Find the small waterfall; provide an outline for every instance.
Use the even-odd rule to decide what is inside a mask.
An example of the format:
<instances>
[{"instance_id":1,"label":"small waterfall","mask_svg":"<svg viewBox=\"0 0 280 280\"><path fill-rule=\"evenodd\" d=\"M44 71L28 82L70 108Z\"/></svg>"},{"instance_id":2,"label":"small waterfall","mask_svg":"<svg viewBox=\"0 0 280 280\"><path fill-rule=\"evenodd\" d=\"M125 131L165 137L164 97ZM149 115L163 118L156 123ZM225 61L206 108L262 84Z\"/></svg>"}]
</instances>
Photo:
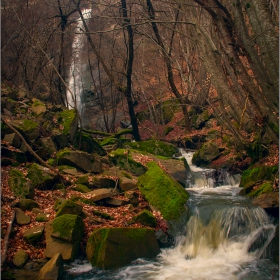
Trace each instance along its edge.
<instances>
[{"instance_id":1,"label":"small waterfall","mask_svg":"<svg viewBox=\"0 0 280 280\"><path fill-rule=\"evenodd\" d=\"M66 94L68 106L69 109L73 109L75 102L78 110L82 116L82 112L83 106L81 100L81 96L84 89L84 81L83 79L86 68L86 63L83 57L83 51L85 39L85 36L82 31L83 29L83 23L80 17L76 29L76 34L73 41L72 46L72 59L70 68L69 73L69 80L68 84L73 96L71 94L68 90ZM91 15L91 9L83 9L82 13L85 20L89 19Z\"/></svg>"},{"instance_id":2,"label":"small waterfall","mask_svg":"<svg viewBox=\"0 0 280 280\"><path fill-rule=\"evenodd\" d=\"M278 279L279 274L276 266L270 259L262 257L267 247L274 236L275 228L266 212L261 208L254 206L248 198L238 195L239 189L238 185L239 181L239 176L232 177L224 171L221 182L216 181L211 184L205 185L206 173L214 170L199 168L191 164L192 154L183 154L188 161L191 171L192 181L187 189L190 195L188 205L191 215L185 226L185 235L177 236L175 247L163 249L156 260L147 260L139 259L127 266L115 271L101 271L94 268L83 277L74 279L86 279L90 280L97 279L109 280L114 279L132 280L136 279L163 280L264 280Z\"/></svg>"}]
</instances>

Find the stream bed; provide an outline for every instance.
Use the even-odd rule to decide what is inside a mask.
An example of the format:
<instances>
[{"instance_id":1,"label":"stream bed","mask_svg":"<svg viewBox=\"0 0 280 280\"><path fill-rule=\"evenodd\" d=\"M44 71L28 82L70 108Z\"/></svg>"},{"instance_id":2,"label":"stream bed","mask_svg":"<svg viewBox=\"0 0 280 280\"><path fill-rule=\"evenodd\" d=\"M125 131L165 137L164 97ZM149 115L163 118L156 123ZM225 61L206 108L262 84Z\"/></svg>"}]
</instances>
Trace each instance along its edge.
<instances>
[{"instance_id":1,"label":"stream bed","mask_svg":"<svg viewBox=\"0 0 280 280\"><path fill-rule=\"evenodd\" d=\"M252 280L279 279L278 266L271 261L267 247L274 236L275 228L272 218L268 216L263 209L252 205L249 199L239 195L239 182L240 176L231 176L225 172L219 171L214 177L209 175L214 170L199 168L191 164L192 153L183 153L191 168L186 184L190 197L187 205L191 214L182 235L177 236L175 245L171 248L161 249L161 253L153 260L138 259L127 266L119 269L106 271L94 268L87 262L76 262L72 263L65 279L85 279L89 280L96 279L129 279L180 280L225 280Z\"/></svg>"}]
</instances>

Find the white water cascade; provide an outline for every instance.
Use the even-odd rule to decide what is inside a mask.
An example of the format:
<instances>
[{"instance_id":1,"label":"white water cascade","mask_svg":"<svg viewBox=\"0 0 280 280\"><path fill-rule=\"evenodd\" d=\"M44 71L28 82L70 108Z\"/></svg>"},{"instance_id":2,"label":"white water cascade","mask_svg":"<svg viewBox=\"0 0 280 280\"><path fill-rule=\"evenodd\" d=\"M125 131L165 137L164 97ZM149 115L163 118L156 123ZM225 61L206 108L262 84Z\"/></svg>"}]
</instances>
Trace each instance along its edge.
<instances>
[{"instance_id":1,"label":"white water cascade","mask_svg":"<svg viewBox=\"0 0 280 280\"><path fill-rule=\"evenodd\" d=\"M263 209L252 205L250 200L245 197L239 196L238 177L233 177L228 174L223 174L223 183L218 179L218 187L213 181L207 182L205 175L212 170L195 167L191 163L192 154L183 154L190 166L191 172L191 181L187 182L189 195L188 206L192 215L186 223L185 236L177 236L176 243L173 248L162 249L158 257L154 260L137 259L129 266L112 271L104 271L93 268L87 263L80 265L75 264L70 272L72 279L101 279L105 280L114 279L132 280L136 279L165 280L263 280L278 279L279 274L275 270L276 265L269 260L261 257L274 235L275 227Z\"/></svg>"},{"instance_id":2,"label":"white water cascade","mask_svg":"<svg viewBox=\"0 0 280 280\"><path fill-rule=\"evenodd\" d=\"M69 73L69 79L68 84L70 91L68 89L66 94L68 106L69 109L73 109L75 107L74 105L76 102L77 109L82 116L82 107L81 97L84 87L84 83L83 79L84 73L86 69L86 64L83 58L83 52L85 40L86 38L84 33L82 32L83 28L83 23L81 18L79 18L78 23L76 27L76 34L73 41L72 46L72 59L70 68ZM83 9L82 13L85 20L89 19L91 16L91 9Z\"/></svg>"}]
</instances>

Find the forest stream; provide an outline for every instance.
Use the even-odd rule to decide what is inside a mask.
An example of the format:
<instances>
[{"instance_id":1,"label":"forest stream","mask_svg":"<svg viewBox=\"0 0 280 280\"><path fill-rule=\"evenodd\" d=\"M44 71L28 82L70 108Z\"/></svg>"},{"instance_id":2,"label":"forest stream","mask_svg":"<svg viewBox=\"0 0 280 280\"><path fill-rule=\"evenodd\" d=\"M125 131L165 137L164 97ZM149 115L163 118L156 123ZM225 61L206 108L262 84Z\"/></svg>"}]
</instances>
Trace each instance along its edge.
<instances>
[{"instance_id":1,"label":"forest stream","mask_svg":"<svg viewBox=\"0 0 280 280\"><path fill-rule=\"evenodd\" d=\"M275 222L266 213L263 209L252 205L248 198L238 195L239 190L239 176L232 177L227 172L217 171L219 175L214 179L210 175L213 170L195 167L191 162L193 153L182 153L189 163L191 170L186 185L190 196L188 203L190 215L185 227L176 238L175 246L168 248L162 249L160 254L153 260L138 259L128 266L115 270L106 271L93 268L89 263L73 262L68 270L67 279L142 279L150 279L159 280L168 279L208 280L229 279L252 280L279 279L279 272L269 257L269 244L275 232Z\"/></svg>"}]
</instances>

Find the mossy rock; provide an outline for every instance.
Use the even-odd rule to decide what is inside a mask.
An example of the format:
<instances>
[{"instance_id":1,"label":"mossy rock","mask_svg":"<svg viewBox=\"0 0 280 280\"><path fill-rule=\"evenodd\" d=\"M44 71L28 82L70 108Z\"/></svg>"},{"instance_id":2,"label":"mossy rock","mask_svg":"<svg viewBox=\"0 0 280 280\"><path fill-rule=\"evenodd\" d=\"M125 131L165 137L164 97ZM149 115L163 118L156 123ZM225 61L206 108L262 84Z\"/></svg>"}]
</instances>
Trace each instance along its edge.
<instances>
[{"instance_id":1,"label":"mossy rock","mask_svg":"<svg viewBox=\"0 0 280 280\"><path fill-rule=\"evenodd\" d=\"M58 119L58 124L59 124L63 127L62 132L63 134L67 136L70 141L73 142L78 126L78 116L74 109L70 110L65 110L61 112L57 112L56 115L57 121Z\"/></svg>"},{"instance_id":2,"label":"mossy rock","mask_svg":"<svg viewBox=\"0 0 280 280\"><path fill-rule=\"evenodd\" d=\"M276 166L261 166L245 170L242 174L241 177L240 185L239 186L240 188L244 188L244 193L242 194L247 194L252 190L252 186L254 186L256 182L261 181L274 181L274 180L277 175L279 169L278 165L274 165Z\"/></svg>"},{"instance_id":3,"label":"mossy rock","mask_svg":"<svg viewBox=\"0 0 280 280\"><path fill-rule=\"evenodd\" d=\"M100 228L92 232L87 242L86 251L88 259L92 265L102 269L108 269L117 268L128 264L132 261L139 258L149 258L147 259L155 258L160 251L153 229L143 228Z\"/></svg>"},{"instance_id":4,"label":"mossy rock","mask_svg":"<svg viewBox=\"0 0 280 280\"><path fill-rule=\"evenodd\" d=\"M109 138L105 138L100 144L100 146L113 145L116 143L117 139L114 137L107 137Z\"/></svg>"},{"instance_id":5,"label":"mossy rock","mask_svg":"<svg viewBox=\"0 0 280 280\"><path fill-rule=\"evenodd\" d=\"M82 209L83 209L82 205L76 203L70 200L67 200L63 202L59 208L59 210L57 212L56 217L58 217L66 214L81 215L82 213Z\"/></svg>"},{"instance_id":6,"label":"mossy rock","mask_svg":"<svg viewBox=\"0 0 280 280\"><path fill-rule=\"evenodd\" d=\"M97 204L92 201L92 200L79 196L72 196L70 199L71 201L76 202L81 202L85 204L91 205L95 205Z\"/></svg>"},{"instance_id":7,"label":"mossy rock","mask_svg":"<svg viewBox=\"0 0 280 280\"><path fill-rule=\"evenodd\" d=\"M175 220L179 218L181 213L184 211L184 206L189 196L185 189L173 178L167 173L163 170L154 162L150 162L148 165L148 171L143 175L138 178L138 185L139 189L142 194L148 201L151 205L158 209L166 220Z\"/></svg>"},{"instance_id":8,"label":"mossy rock","mask_svg":"<svg viewBox=\"0 0 280 280\"><path fill-rule=\"evenodd\" d=\"M59 176L56 174L54 175L49 169L35 163L34 163L29 167L27 176L31 181L35 188L42 189L52 189L57 181Z\"/></svg>"},{"instance_id":9,"label":"mossy rock","mask_svg":"<svg viewBox=\"0 0 280 280\"><path fill-rule=\"evenodd\" d=\"M37 226L32 228L31 228L26 231L23 236L24 240L28 243L32 245L36 245L37 242L40 241L43 235L44 231L44 226Z\"/></svg>"},{"instance_id":10,"label":"mossy rock","mask_svg":"<svg viewBox=\"0 0 280 280\"><path fill-rule=\"evenodd\" d=\"M55 218L52 223L53 230L51 234L52 237L54 237L65 240L66 241L74 243L76 242L80 242L83 236L84 225L83 221L81 217L77 215L67 214L63 215Z\"/></svg>"},{"instance_id":11,"label":"mossy rock","mask_svg":"<svg viewBox=\"0 0 280 280\"><path fill-rule=\"evenodd\" d=\"M137 215L133 218L134 223L135 222L138 222L146 226L152 227L156 227L157 221L156 223L156 219L151 212L147 210L143 210Z\"/></svg>"},{"instance_id":12,"label":"mossy rock","mask_svg":"<svg viewBox=\"0 0 280 280\"><path fill-rule=\"evenodd\" d=\"M73 188L73 190L83 193L87 193L93 190L89 189L86 185L81 184L77 184L76 187Z\"/></svg>"},{"instance_id":13,"label":"mossy rock","mask_svg":"<svg viewBox=\"0 0 280 280\"><path fill-rule=\"evenodd\" d=\"M18 268L22 268L27 262L29 258L29 256L23 249L19 249L16 253L13 258L13 264Z\"/></svg>"},{"instance_id":14,"label":"mossy rock","mask_svg":"<svg viewBox=\"0 0 280 280\"><path fill-rule=\"evenodd\" d=\"M16 169L12 169L9 173L9 180L8 178L9 185L12 191L17 197L22 198L33 198L35 194L35 191L33 186L30 180L25 178L25 175L20 171Z\"/></svg>"},{"instance_id":15,"label":"mossy rock","mask_svg":"<svg viewBox=\"0 0 280 280\"><path fill-rule=\"evenodd\" d=\"M116 151L112 151L109 155L110 158L114 165L116 165L125 170L137 176L139 176L143 174L147 171L147 168L138 162L134 161L130 155L129 154L127 150L123 149L117 149Z\"/></svg>"},{"instance_id":16,"label":"mossy rock","mask_svg":"<svg viewBox=\"0 0 280 280\"><path fill-rule=\"evenodd\" d=\"M91 135L83 133L82 132L81 140L81 144L79 147L80 137L80 133L76 133L75 139L74 142L74 147L77 149L84 151L88 153L95 153L101 156L105 156L107 154L106 152L99 143L94 140Z\"/></svg>"},{"instance_id":17,"label":"mossy rock","mask_svg":"<svg viewBox=\"0 0 280 280\"><path fill-rule=\"evenodd\" d=\"M96 210L93 210L92 213L93 214L100 217L105 219L108 220L115 220L113 219L115 218L110 215L104 212Z\"/></svg>"},{"instance_id":18,"label":"mossy rock","mask_svg":"<svg viewBox=\"0 0 280 280\"><path fill-rule=\"evenodd\" d=\"M210 164L211 162L212 161L216 159L220 156L220 151L216 145L214 143L210 142L211 143L206 143L202 145L202 146L199 150L195 152L192 159L192 163L197 166L206 166Z\"/></svg>"},{"instance_id":19,"label":"mossy rock","mask_svg":"<svg viewBox=\"0 0 280 280\"><path fill-rule=\"evenodd\" d=\"M39 204L35 201L31 199L19 199L21 200L17 202L12 206L19 208L24 211L28 210L32 210L34 208L38 208L39 206Z\"/></svg>"},{"instance_id":20,"label":"mossy rock","mask_svg":"<svg viewBox=\"0 0 280 280\"><path fill-rule=\"evenodd\" d=\"M10 123L13 126L22 134L27 141L31 141L36 140L39 136L39 123L33 120L24 119L22 120L15 120Z\"/></svg>"},{"instance_id":21,"label":"mossy rock","mask_svg":"<svg viewBox=\"0 0 280 280\"><path fill-rule=\"evenodd\" d=\"M80 177L79 177L76 182L77 184L81 184L88 185L89 179L89 175L84 175Z\"/></svg>"},{"instance_id":22,"label":"mossy rock","mask_svg":"<svg viewBox=\"0 0 280 280\"><path fill-rule=\"evenodd\" d=\"M146 152L151 154L158 155L166 157L171 157L179 151L178 148L171 144L165 142L154 140L146 140L148 141L132 142L126 143L126 145L131 147L133 149Z\"/></svg>"},{"instance_id":23,"label":"mossy rock","mask_svg":"<svg viewBox=\"0 0 280 280\"><path fill-rule=\"evenodd\" d=\"M260 195L263 194L268 193L272 193L274 191L273 186L273 182L271 181L267 181L263 183L255 189L248 193L247 196L251 197L255 197Z\"/></svg>"}]
</instances>

